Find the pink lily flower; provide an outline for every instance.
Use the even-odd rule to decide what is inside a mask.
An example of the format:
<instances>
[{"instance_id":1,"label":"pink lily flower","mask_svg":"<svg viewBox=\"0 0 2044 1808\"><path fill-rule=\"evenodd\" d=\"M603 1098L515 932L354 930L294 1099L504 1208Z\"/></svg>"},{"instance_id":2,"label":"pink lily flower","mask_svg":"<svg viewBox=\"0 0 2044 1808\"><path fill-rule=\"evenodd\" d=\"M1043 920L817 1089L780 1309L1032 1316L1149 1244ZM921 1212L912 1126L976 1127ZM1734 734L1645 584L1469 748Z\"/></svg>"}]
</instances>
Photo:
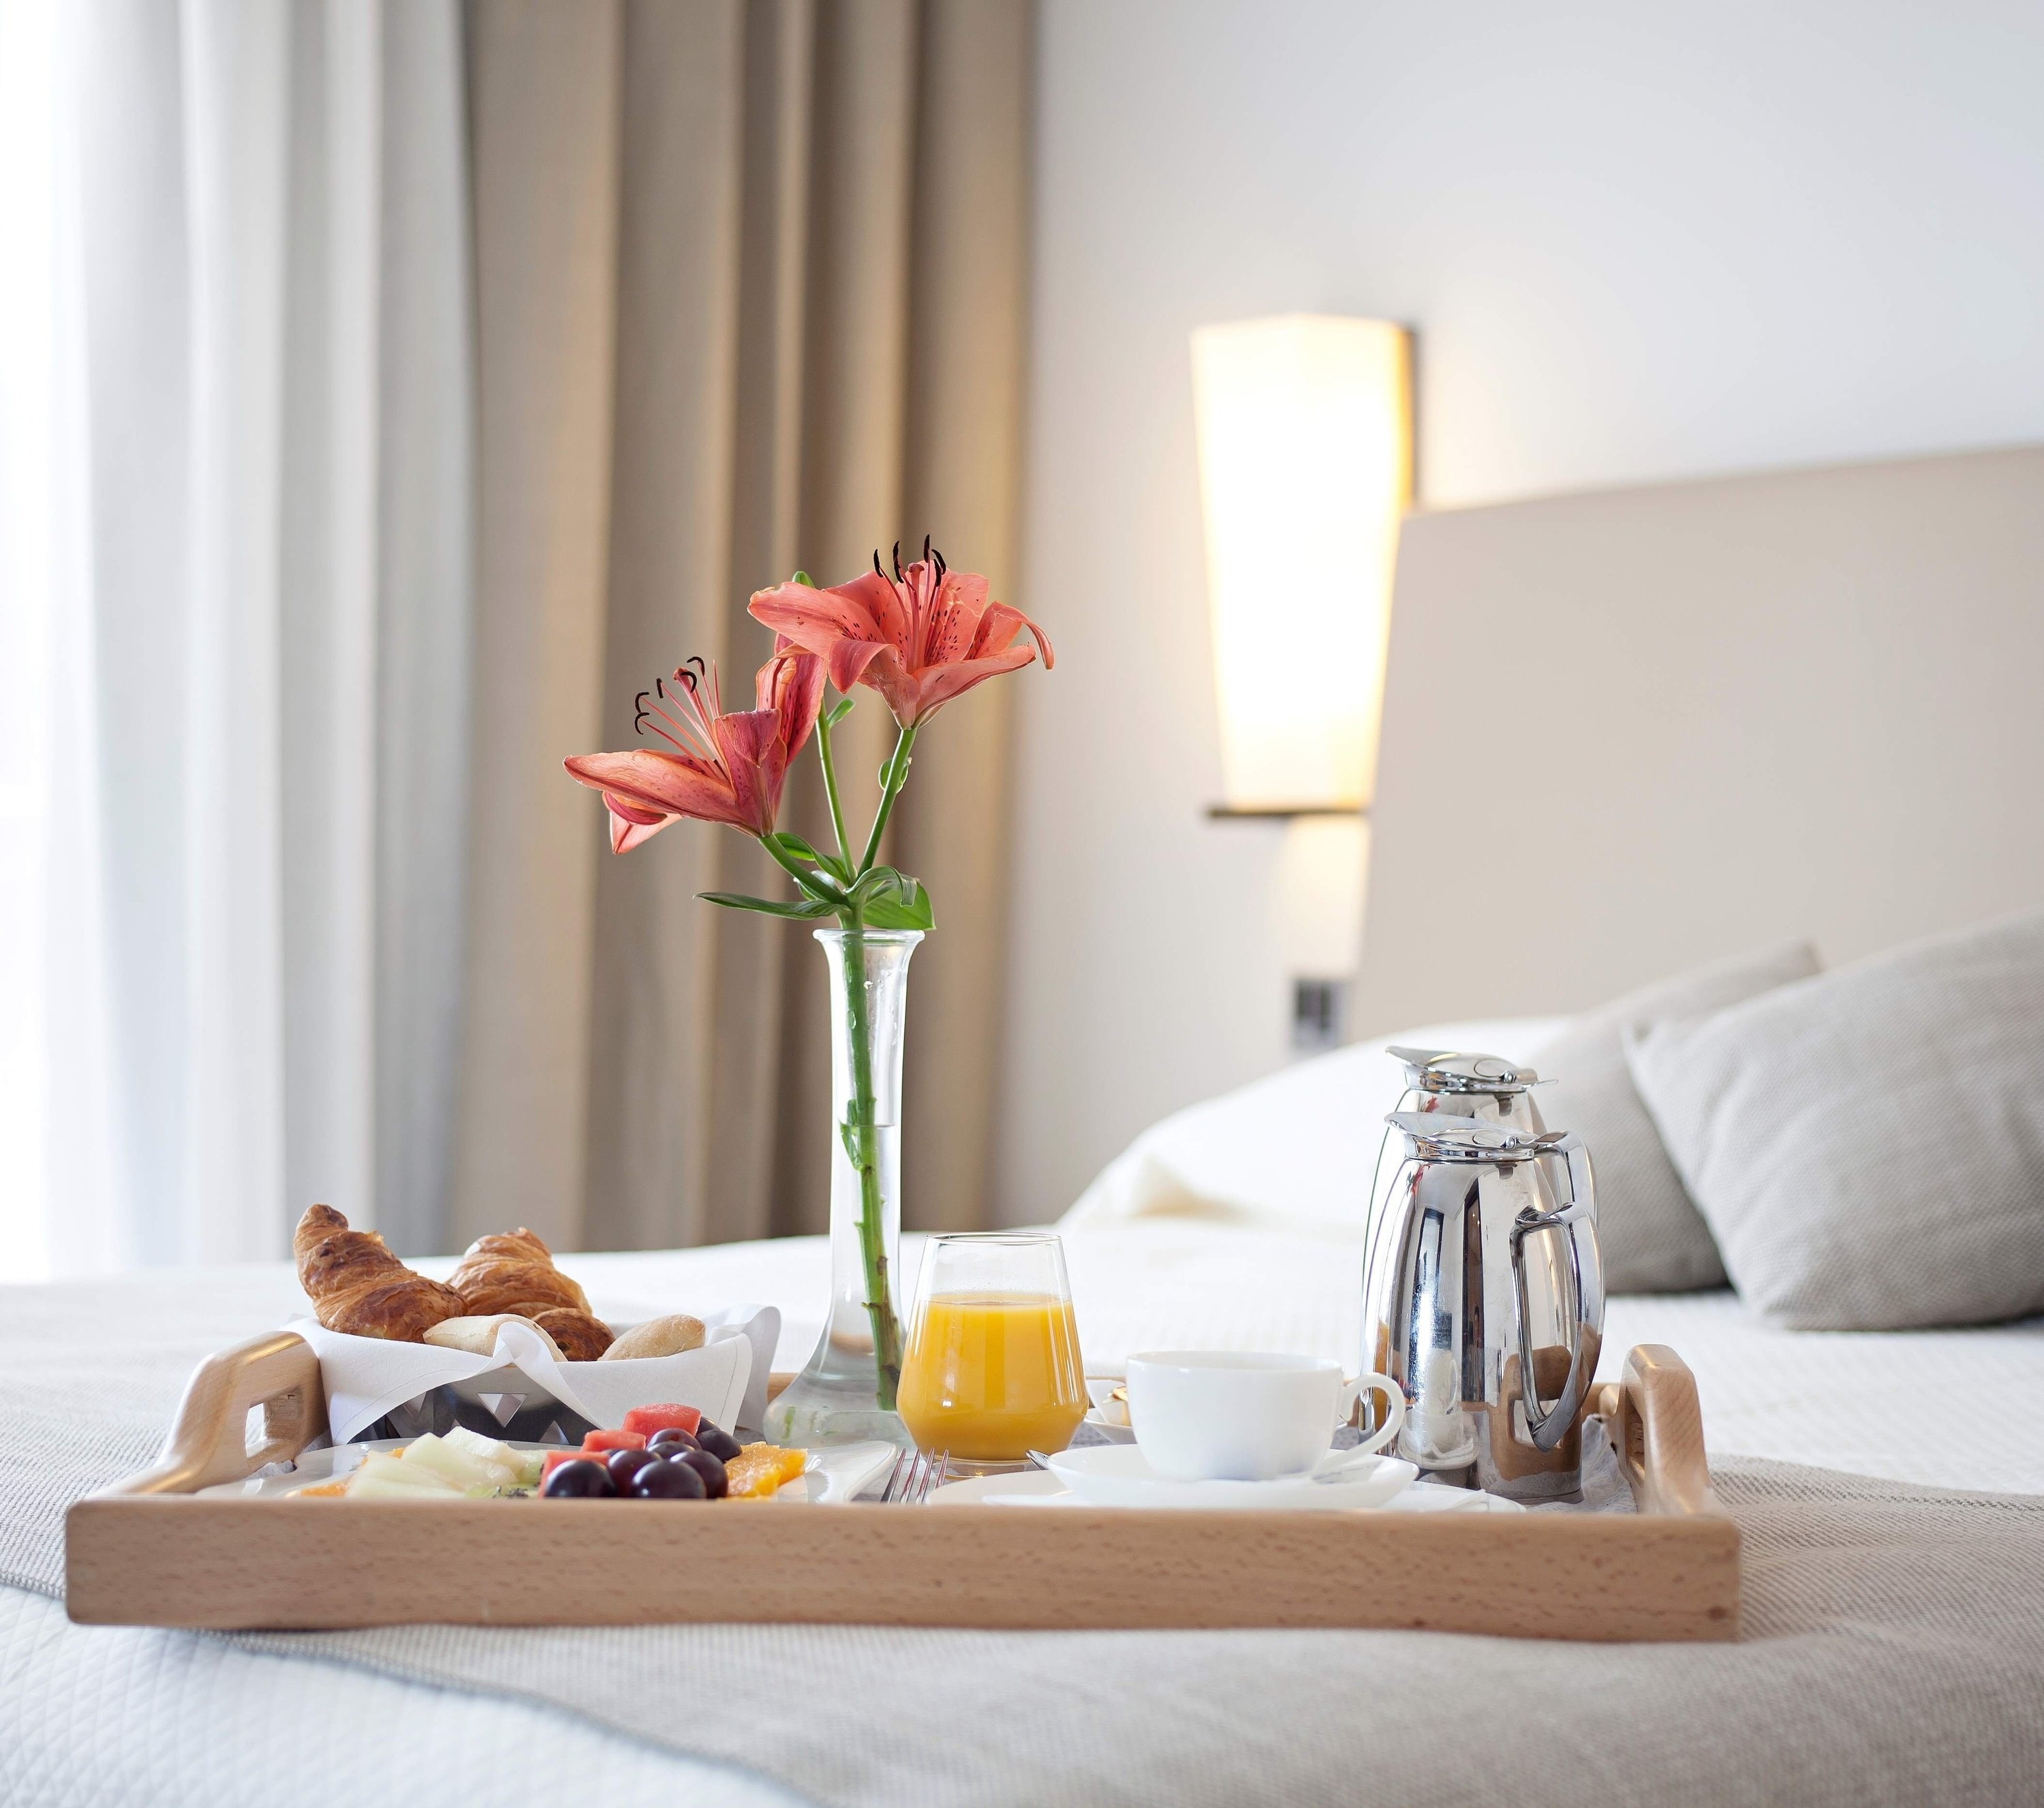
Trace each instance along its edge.
<instances>
[{"instance_id":1,"label":"pink lily flower","mask_svg":"<svg viewBox=\"0 0 2044 1808\"><path fill-rule=\"evenodd\" d=\"M814 728L823 699L823 662L777 637L776 652L755 675L756 709L726 714L716 669L690 660L637 698L636 727L666 740L674 752L650 748L570 757L563 764L577 781L601 792L610 816L613 850L621 855L682 817L727 824L759 837L772 833L788 768Z\"/></svg>"},{"instance_id":2,"label":"pink lily flower","mask_svg":"<svg viewBox=\"0 0 2044 1808\"><path fill-rule=\"evenodd\" d=\"M1039 628L1017 609L989 600L989 583L981 575L951 571L925 541L924 556L901 571L897 546L893 578L882 571L876 550L873 571L843 584L819 590L792 581L754 593L748 606L752 615L791 643L827 660L831 682L843 693L862 682L882 694L902 729L916 728L946 703L988 679L1020 668L1040 654L1047 670L1055 664L1052 647ZM1013 644L1024 629L1035 644Z\"/></svg>"}]
</instances>

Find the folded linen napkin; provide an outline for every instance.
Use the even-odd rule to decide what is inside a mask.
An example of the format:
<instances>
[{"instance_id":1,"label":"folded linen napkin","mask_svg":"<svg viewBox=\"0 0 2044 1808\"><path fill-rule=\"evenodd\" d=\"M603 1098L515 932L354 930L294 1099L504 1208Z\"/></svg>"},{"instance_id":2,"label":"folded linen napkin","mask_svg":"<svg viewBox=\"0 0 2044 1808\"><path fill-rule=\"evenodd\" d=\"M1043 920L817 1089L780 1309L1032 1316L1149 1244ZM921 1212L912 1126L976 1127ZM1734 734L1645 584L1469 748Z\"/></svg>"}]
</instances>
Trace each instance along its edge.
<instances>
[{"instance_id":1,"label":"folded linen napkin","mask_svg":"<svg viewBox=\"0 0 2044 1808\"><path fill-rule=\"evenodd\" d=\"M705 1342L697 1349L668 1356L616 1361L557 1362L530 1327L510 1322L499 1327L492 1354L487 1356L439 1347L328 1332L309 1318L294 1319L288 1328L304 1337L320 1356L332 1441L352 1442L380 1418L446 1386L506 1425L513 1414L557 1402L595 1426L616 1426L630 1407L656 1401L692 1406L726 1429L760 1424L765 1410L767 1378L781 1321L778 1308L746 1304L705 1317Z\"/></svg>"}]
</instances>

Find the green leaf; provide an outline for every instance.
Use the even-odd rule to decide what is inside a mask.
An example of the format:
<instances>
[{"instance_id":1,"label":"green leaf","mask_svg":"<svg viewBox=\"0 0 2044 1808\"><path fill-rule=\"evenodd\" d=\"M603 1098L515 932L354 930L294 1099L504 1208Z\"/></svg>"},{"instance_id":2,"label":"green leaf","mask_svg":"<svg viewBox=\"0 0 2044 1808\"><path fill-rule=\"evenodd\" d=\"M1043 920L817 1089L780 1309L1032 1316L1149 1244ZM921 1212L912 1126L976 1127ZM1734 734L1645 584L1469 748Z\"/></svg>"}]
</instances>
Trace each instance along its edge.
<instances>
[{"instance_id":1,"label":"green leaf","mask_svg":"<svg viewBox=\"0 0 2044 1808\"><path fill-rule=\"evenodd\" d=\"M790 859L809 862L812 867L821 867L843 887L852 884L852 869L833 853L819 853L797 834L790 834L784 829L766 837L768 841ZM813 887L797 872L794 881L813 898L828 897L828 887Z\"/></svg>"},{"instance_id":2,"label":"green leaf","mask_svg":"<svg viewBox=\"0 0 2044 1808\"><path fill-rule=\"evenodd\" d=\"M926 931L934 928L933 907L928 894L919 880L887 867L877 867L870 870L853 889L852 895L865 925L871 929Z\"/></svg>"},{"instance_id":3,"label":"green leaf","mask_svg":"<svg viewBox=\"0 0 2044 1808\"><path fill-rule=\"evenodd\" d=\"M827 727L834 728L851 712L855 702L855 697L845 694L824 712L823 719Z\"/></svg>"},{"instance_id":4,"label":"green leaf","mask_svg":"<svg viewBox=\"0 0 2044 1808\"><path fill-rule=\"evenodd\" d=\"M697 894L703 900L725 908L751 911L783 918L798 920L814 920L835 914L835 906L821 899L808 899L791 902L769 900L729 892L706 892Z\"/></svg>"},{"instance_id":5,"label":"green leaf","mask_svg":"<svg viewBox=\"0 0 2044 1808\"><path fill-rule=\"evenodd\" d=\"M811 588L816 587L807 571L797 569L793 575L792 582Z\"/></svg>"},{"instance_id":6,"label":"green leaf","mask_svg":"<svg viewBox=\"0 0 2044 1808\"><path fill-rule=\"evenodd\" d=\"M833 910L841 908L846 903L846 892L825 876L791 871L790 876L809 897L824 904Z\"/></svg>"}]
</instances>

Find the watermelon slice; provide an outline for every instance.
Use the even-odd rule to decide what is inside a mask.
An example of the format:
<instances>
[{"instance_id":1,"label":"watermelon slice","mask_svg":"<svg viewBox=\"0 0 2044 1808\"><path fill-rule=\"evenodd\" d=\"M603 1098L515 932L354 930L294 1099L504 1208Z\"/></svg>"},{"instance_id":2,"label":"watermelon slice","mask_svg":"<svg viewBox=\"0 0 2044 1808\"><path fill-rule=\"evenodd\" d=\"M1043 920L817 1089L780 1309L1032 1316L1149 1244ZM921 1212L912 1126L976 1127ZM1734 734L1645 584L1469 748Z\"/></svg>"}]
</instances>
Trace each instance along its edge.
<instances>
[{"instance_id":1,"label":"watermelon slice","mask_svg":"<svg viewBox=\"0 0 2044 1808\"><path fill-rule=\"evenodd\" d=\"M634 1429L595 1429L586 1433L579 1454L586 1456L613 1452L621 1449L639 1449L645 1447L647 1436L644 1431Z\"/></svg>"},{"instance_id":2,"label":"watermelon slice","mask_svg":"<svg viewBox=\"0 0 2044 1808\"><path fill-rule=\"evenodd\" d=\"M624 1429L649 1438L655 1432L665 1429L676 1429L694 1434L698 1430L703 1416L698 1409L681 1404L652 1404L630 1409L624 1417Z\"/></svg>"},{"instance_id":3,"label":"watermelon slice","mask_svg":"<svg viewBox=\"0 0 2044 1808\"><path fill-rule=\"evenodd\" d=\"M601 1456L592 1458L588 1452L578 1448L548 1452L544 1458L541 1483L549 1477L555 1468L570 1461L588 1460L601 1460Z\"/></svg>"}]
</instances>

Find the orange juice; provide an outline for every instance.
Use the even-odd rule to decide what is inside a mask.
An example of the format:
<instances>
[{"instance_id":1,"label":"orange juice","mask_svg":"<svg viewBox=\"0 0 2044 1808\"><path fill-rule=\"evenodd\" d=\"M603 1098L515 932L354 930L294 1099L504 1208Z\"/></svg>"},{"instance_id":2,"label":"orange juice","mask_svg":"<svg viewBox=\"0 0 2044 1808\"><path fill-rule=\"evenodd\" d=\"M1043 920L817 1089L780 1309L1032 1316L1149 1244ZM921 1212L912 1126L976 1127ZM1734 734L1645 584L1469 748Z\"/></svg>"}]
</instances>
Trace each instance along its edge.
<instances>
[{"instance_id":1,"label":"orange juice","mask_svg":"<svg viewBox=\"0 0 2044 1808\"><path fill-rule=\"evenodd\" d=\"M935 1294L928 1298L911 1337L897 1398L901 1415L920 1445L971 1461L1020 1460L1030 1449L1062 1451L1085 1415L1086 1399L1075 1322L1070 1300L1047 1294L986 1292Z\"/></svg>"}]
</instances>

